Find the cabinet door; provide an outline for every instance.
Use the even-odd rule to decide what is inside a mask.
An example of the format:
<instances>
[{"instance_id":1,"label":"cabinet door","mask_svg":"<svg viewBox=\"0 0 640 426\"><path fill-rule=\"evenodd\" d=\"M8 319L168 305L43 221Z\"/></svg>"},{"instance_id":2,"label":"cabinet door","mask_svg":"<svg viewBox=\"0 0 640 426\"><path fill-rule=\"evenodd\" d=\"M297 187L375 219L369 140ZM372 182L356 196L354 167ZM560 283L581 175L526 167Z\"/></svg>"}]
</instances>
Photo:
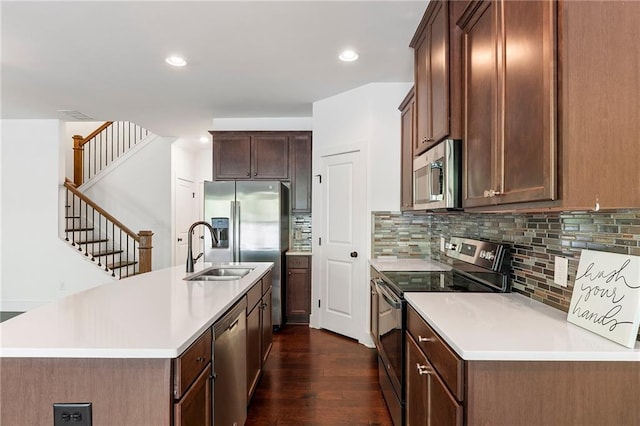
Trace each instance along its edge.
<instances>
[{"instance_id":1,"label":"cabinet door","mask_svg":"<svg viewBox=\"0 0 640 426\"><path fill-rule=\"evenodd\" d=\"M502 177L500 203L549 200L555 198L555 178L556 116L555 99L556 95L555 74L555 2L545 1L504 1L502 5L504 27L503 32L504 49L502 62L506 71L500 73L503 80L502 131L500 153L504 171Z\"/></svg>"},{"instance_id":2,"label":"cabinet door","mask_svg":"<svg viewBox=\"0 0 640 426\"><path fill-rule=\"evenodd\" d=\"M450 107L449 100L450 96L449 85L449 17L447 4L439 0L435 5L428 27L429 58L428 67L430 101L428 105L428 139L435 143L447 137L450 133Z\"/></svg>"},{"instance_id":3,"label":"cabinet door","mask_svg":"<svg viewBox=\"0 0 640 426\"><path fill-rule=\"evenodd\" d=\"M214 180L230 180L251 179L251 138L247 135L213 135L213 176Z\"/></svg>"},{"instance_id":4,"label":"cabinet door","mask_svg":"<svg viewBox=\"0 0 640 426\"><path fill-rule=\"evenodd\" d=\"M440 1L433 1L426 12L427 21L415 45L417 132L415 143L414 155L418 155L450 134L450 91L449 84L450 80L449 45L449 16L447 3Z\"/></svg>"},{"instance_id":5,"label":"cabinet door","mask_svg":"<svg viewBox=\"0 0 640 426\"><path fill-rule=\"evenodd\" d=\"M415 105L414 88L407 95L405 99L399 108L401 112L401 205L401 210L407 210L412 209L413 205L413 147L415 136Z\"/></svg>"},{"instance_id":6,"label":"cabinet door","mask_svg":"<svg viewBox=\"0 0 640 426\"><path fill-rule=\"evenodd\" d=\"M272 335L273 331L272 320L272 287L263 296L263 300L261 314L262 319L261 324L262 333L261 340L261 346L262 366L266 361L272 346Z\"/></svg>"},{"instance_id":7,"label":"cabinet door","mask_svg":"<svg viewBox=\"0 0 640 426\"><path fill-rule=\"evenodd\" d=\"M311 182L312 154L311 133L300 135L292 135L290 138L290 168L291 190L291 213L311 213Z\"/></svg>"},{"instance_id":8,"label":"cabinet door","mask_svg":"<svg viewBox=\"0 0 640 426\"><path fill-rule=\"evenodd\" d=\"M417 366L426 366L426 361L420 350L415 344L408 333L406 335L406 400L405 404L406 414L406 426L428 425L427 413L428 401L428 374L421 374Z\"/></svg>"},{"instance_id":9,"label":"cabinet door","mask_svg":"<svg viewBox=\"0 0 640 426\"><path fill-rule=\"evenodd\" d=\"M436 371L410 335L406 333L406 426L419 425L461 426L463 422L463 407L450 393Z\"/></svg>"},{"instance_id":10,"label":"cabinet door","mask_svg":"<svg viewBox=\"0 0 640 426\"><path fill-rule=\"evenodd\" d=\"M308 269L288 269L286 288L286 308L287 322L303 324L309 322L310 308L310 277Z\"/></svg>"},{"instance_id":11,"label":"cabinet door","mask_svg":"<svg viewBox=\"0 0 640 426\"><path fill-rule=\"evenodd\" d=\"M248 396L247 401L249 402L254 391L261 373L262 359L262 355L260 341L262 333L261 326L261 315L260 302L256 305L247 316L247 384Z\"/></svg>"},{"instance_id":12,"label":"cabinet door","mask_svg":"<svg viewBox=\"0 0 640 426\"><path fill-rule=\"evenodd\" d=\"M252 136L251 163L252 179L264 179L285 180L289 178L288 174L289 162L289 144L287 135L267 135L260 135Z\"/></svg>"},{"instance_id":13,"label":"cabinet door","mask_svg":"<svg viewBox=\"0 0 640 426\"><path fill-rule=\"evenodd\" d=\"M416 119L416 135L414 142L413 155L418 155L425 151L430 145L429 136L429 129L428 127L429 119L428 115L430 98L428 74L429 62L429 53L428 55L429 44L427 38L428 32L426 29L422 34L415 48L415 97Z\"/></svg>"},{"instance_id":14,"label":"cabinet door","mask_svg":"<svg viewBox=\"0 0 640 426\"><path fill-rule=\"evenodd\" d=\"M497 151L498 88L497 49L498 28L497 15L497 3L487 0L479 6L463 27L463 55L465 88L464 103L465 112L463 169L463 203L465 207L487 204L491 201L483 196L485 191L494 187Z\"/></svg>"},{"instance_id":15,"label":"cabinet door","mask_svg":"<svg viewBox=\"0 0 640 426\"><path fill-rule=\"evenodd\" d=\"M202 372L180 401L174 404L174 422L175 426L199 426L211 424L212 405L211 390L211 364L209 364Z\"/></svg>"}]
</instances>

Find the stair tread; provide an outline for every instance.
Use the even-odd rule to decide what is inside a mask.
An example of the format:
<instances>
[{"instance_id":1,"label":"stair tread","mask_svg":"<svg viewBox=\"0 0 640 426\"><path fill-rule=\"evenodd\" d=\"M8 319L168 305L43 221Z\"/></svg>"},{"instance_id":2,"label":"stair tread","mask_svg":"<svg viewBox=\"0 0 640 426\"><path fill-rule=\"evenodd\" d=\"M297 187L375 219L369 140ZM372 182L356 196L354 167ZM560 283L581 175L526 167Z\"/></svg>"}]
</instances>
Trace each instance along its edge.
<instances>
[{"instance_id":1,"label":"stair tread","mask_svg":"<svg viewBox=\"0 0 640 426\"><path fill-rule=\"evenodd\" d=\"M93 255L92 256L96 257L105 256L113 254L118 254L123 252L123 250L116 250L106 249L108 250L103 250L91 253Z\"/></svg>"},{"instance_id":2,"label":"stair tread","mask_svg":"<svg viewBox=\"0 0 640 426\"><path fill-rule=\"evenodd\" d=\"M81 228L69 228L65 229L65 232L79 232L88 231L92 231L96 228L92 227L83 227Z\"/></svg>"},{"instance_id":3,"label":"stair tread","mask_svg":"<svg viewBox=\"0 0 640 426\"><path fill-rule=\"evenodd\" d=\"M117 269L137 264L139 262L135 261L126 260L124 261L116 262L111 264L107 264L108 269Z\"/></svg>"},{"instance_id":4,"label":"stair tread","mask_svg":"<svg viewBox=\"0 0 640 426\"><path fill-rule=\"evenodd\" d=\"M89 240L77 241L73 241L77 244L88 244L95 243L108 242L109 240L105 238L102 238L98 239Z\"/></svg>"}]
</instances>

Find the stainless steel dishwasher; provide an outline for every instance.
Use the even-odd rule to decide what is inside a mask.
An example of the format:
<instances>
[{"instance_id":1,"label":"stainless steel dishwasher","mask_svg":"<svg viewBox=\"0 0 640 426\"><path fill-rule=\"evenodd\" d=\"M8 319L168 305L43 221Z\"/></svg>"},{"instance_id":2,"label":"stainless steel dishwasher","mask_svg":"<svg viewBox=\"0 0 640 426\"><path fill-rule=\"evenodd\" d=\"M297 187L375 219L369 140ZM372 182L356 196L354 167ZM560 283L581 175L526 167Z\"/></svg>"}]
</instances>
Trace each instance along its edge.
<instances>
[{"instance_id":1,"label":"stainless steel dishwasher","mask_svg":"<svg viewBox=\"0 0 640 426\"><path fill-rule=\"evenodd\" d=\"M246 299L244 298L236 304L220 319L214 325L214 332L215 336L213 357L214 375L214 426L244 426L247 415L246 340Z\"/></svg>"}]
</instances>

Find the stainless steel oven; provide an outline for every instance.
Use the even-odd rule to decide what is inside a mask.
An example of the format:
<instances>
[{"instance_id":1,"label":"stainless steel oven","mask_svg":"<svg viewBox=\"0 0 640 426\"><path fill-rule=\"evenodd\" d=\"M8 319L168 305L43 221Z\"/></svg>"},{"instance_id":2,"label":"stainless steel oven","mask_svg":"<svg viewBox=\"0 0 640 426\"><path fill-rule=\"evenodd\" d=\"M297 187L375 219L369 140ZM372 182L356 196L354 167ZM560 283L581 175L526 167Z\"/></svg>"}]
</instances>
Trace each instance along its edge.
<instances>
[{"instance_id":1,"label":"stainless steel oven","mask_svg":"<svg viewBox=\"0 0 640 426\"><path fill-rule=\"evenodd\" d=\"M461 207L461 140L444 140L414 159L413 166L413 209L425 209L429 210L440 209L455 209Z\"/></svg>"},{"instance_id":2,"label":"stainless steel oven","mask_svg":"<svg viewBox=\"0 0 640 426\"><path fill-rule=\"evenodd\" d=\"M508 247L500 244L457 237L453 237L445 244L445 254L450 259L451 271L378 271L371 269L371 287L377 298L373 306L377 305L377 321L376 346L378 350L379 380L383 395L395 426L404 425L405 377L405 346L406 310L405 292L509 292L509 252Z\"/></svg>"},{"instance_id":3,"label":"stainless steel oven","mask_svg":"<svg viewBox=\"0 0 640 426\"><path fill-rule=\"evenodd\" d=\"M404 399L403 392L402 374L404 354L404 342L403 333L404 317L406 310L403 305L405 301L394 293L380 276L372 276L371 286L375 288L378 297L377 324L377 345L379 356L378 360L379 366L379 380L383 394L393 421L394 425L399 426L403 424L403 403Z\"/></svg>"}]
</instances>

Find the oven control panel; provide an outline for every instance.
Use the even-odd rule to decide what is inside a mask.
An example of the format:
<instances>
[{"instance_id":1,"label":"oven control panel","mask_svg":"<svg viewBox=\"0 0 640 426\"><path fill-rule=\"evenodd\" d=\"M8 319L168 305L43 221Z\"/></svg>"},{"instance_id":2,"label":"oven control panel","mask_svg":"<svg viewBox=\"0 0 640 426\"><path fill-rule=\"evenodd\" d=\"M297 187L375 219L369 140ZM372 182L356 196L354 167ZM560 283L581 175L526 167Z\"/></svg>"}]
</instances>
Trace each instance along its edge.
<instances>
[{"instance_id":1,"label":"oven control panel","mask_svg":"<svg viewBox=\"0 0 640 426\"><path fill-rule=\"evenodd\" d=\"M487 269L494 271L501 271L505 255L508 251L506 246L496 243L459 237L452 237L445 245L445 254L449 257L459 260Z\"/></svg>"}]
</instances>

